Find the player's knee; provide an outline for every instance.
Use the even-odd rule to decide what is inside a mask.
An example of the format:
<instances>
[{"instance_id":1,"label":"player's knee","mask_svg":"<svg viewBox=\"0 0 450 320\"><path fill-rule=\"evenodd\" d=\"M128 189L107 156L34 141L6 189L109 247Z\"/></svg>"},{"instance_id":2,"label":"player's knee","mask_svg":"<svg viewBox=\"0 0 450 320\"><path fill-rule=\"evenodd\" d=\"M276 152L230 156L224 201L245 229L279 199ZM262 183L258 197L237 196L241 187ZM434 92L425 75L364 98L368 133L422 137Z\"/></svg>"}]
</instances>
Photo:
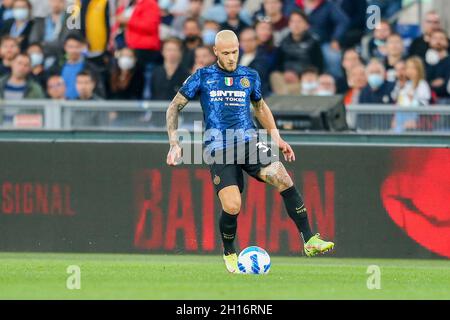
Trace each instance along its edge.
<instances>
[{"instance_id":1,"label":"player's knee","mask_svg":"<svg viewBox=\"0 0 450 320\"><path fill-rule=\"evenodd\" d=\"M228 199L223 204L223 210L229 214L234 215L238 214L240 212L241 206L241 201L240 197L234 197L236 198Z\"/></svg>"},{"instance_id":2,"label":"player's knee","mask_svg":"<svg viewBox=\"0 0 450 320\"><path fill-rule=\"evenodd\" d=\"M293 182L287 171L284 166L282 162L277 162L272 164L268 171L268 174L270 174L272 178L270 179L272 180L275 187L281 192L288 189L293 186Z\"/></svg>"}]
</instances>

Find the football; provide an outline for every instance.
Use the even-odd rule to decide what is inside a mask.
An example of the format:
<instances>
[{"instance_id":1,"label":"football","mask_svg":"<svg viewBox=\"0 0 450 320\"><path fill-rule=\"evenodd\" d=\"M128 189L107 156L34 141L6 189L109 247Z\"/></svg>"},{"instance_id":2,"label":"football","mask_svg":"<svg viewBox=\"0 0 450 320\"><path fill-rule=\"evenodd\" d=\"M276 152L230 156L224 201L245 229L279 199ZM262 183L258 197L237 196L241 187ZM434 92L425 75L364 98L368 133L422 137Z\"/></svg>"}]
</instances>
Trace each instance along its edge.
<instances>
[{"instance_id":1,"label":"football","mask_svg":"<svg viewBox=\"0 0 450 320\"><path fill-rule=\"evenodd\" d=\"M238 261L238 266L240 273L247 274L267 274L269 271L271 266L270 257L268 253L263 249L259 247L255 246L251 246L246 248L239 254Z\"/></svg>"}]
</instances>

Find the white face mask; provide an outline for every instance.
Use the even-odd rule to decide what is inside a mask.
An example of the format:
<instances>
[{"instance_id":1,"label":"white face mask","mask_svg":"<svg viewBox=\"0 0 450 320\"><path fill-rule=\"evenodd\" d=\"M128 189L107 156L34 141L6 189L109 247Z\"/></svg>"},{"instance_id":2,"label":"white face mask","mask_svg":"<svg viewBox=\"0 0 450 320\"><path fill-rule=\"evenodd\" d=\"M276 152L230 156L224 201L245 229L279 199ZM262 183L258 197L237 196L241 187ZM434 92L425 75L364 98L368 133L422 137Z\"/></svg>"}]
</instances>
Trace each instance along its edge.
<instances>
[{"instance_id":1,"label":"white face mask","mask_svg":"<svg viewBox=\"0 0 450 320\"><path fill-rule=\"evenodd\" d=\"M319 89L316 93L317 96L332 96L335 94L332 91L323 89Z\"/></svg>"},{"instance_id":2,"label":"white face mask","mask_svg":"<svg viewBox=\"0 0 450 320\"><path fill-rule=\"evenodd\" d=\"M127 56L123 56L118 59L118 64L120 69L125 70L130 70L134 68L135 64L135 59L132 58Z\"/></svg>"},{"instance_id":3,"label":"white face mask","mask_svg":"<svg viewBox=\"0 0 450 320\"><path fill-rule=\"evenodd\" d=\"M44 57L43 54L39 53L32 53L31 55L30 53L31 66L34 67L40 65L42 65L44 61Z\"/></svg>"},{"instance_id":4,"label":"white face mask","mask_svg":"<svg viewBox=\"0 0 450 320\"><path fill-rule=\"evenodd\" d=\"M301 86L302 88L302 93L305 94L310 94L315 90L317 89L318 85L318 83L316 82L302 82Z\"/></svg>"},{"instance_id":5,"label":"white face mask","mask_svg":"<svg viewBox=\"0 0 450 320\"><path fill-rule=\"evenodd\" d=\"M13 15L14 19L19 21L23 21L27 19L28 19L29 14L29 10L25 8L16 8L14 9L13 10Z\"/></svg>"},{"instance_id":6,"label":"white face mask","mask_svg":"<svg viewBox=\"0 0 450 320\"><path fill-rule=\"evenodd\" d=\"M426 53L426 60L427 64L434 66L435 65L439 63L440 59L439 53L434 49L429 49Z\"/></svg>"}]
</instances>

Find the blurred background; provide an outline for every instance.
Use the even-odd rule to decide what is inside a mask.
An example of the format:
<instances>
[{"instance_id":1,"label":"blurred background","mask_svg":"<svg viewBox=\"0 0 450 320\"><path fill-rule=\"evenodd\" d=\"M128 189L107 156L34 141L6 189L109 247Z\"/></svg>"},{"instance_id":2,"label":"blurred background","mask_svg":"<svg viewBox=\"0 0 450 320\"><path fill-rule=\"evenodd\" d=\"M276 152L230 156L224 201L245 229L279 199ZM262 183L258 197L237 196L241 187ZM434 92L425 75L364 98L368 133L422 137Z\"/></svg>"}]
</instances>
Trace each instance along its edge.
<instances>
[{"instance_id":1,"label":"blurred background","mask_svg":"<svg viewBox=\"0 0 450 320\"><path fill-rule=\"evenodd\" d=\"M450 9L443 0L414 1L410 0L177 0L2 0L0 8L0 128L5 129L113 129L165 130L165 109L186 78L198 69L216 62L212 48L217 31L225 29L235 30L240 40L240 64L255 68L261 76L264 96L271 104L279 127L284 130L381 132L399 134L414 132L447 134L450 129L450 61L449 52ZM194 102L182 116L180 126L189 129L195 128L194 120L202 121L201 108Z\"/></svg>"}]
</instances>

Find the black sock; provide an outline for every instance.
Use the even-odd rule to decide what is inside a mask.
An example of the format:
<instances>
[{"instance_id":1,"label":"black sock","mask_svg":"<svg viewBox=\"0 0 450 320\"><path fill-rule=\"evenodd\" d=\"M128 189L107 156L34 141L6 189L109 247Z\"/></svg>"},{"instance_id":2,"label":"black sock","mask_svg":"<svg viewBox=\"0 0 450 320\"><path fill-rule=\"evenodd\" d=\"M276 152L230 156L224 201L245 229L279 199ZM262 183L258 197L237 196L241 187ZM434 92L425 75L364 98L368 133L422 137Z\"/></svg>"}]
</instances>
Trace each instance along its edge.
<instances>
[{"instance_id":1,"label":"black sock","mask_svg":"<svg viewBox=\"0 0 450 320\"><path fill-rule=\"evenodd\" d=\"M291 218L295 223L300 233L302 234L305 244L313 235L310 228L306 209L304 205L303 200L300 194L294 186L280 193L283 198L287 212Z\"/></svg>"},{"instance_id":2,"label":"black sock","mask_svg":"<svg viewBox=\"0 0 450 320\"><path fill-rule=\"evenodd\" d=\"M224 255L228 255L236 252L234 245L234 241L236 236L237 224L237 215L232 215L222 210L222 214L219 223L220 231L223 243L224 251Z\"/></svg>"}]
</instances>

